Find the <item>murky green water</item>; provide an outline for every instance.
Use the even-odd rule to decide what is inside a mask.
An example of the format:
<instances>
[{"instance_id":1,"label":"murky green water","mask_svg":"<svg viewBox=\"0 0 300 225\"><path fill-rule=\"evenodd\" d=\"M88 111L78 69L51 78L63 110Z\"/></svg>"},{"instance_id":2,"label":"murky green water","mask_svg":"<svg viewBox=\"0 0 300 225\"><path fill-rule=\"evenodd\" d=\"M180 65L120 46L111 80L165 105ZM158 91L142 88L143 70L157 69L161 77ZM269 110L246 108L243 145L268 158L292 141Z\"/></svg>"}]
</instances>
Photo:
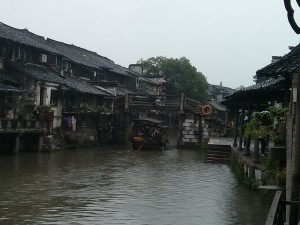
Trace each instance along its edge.
<instances>
[{"instance_id":1,"label":"murky green water","mask_svg":"<svg viewBox=\"0 0 300 225\"><path fill-rule=\"evenodd\" d=\"M0 155L0 224L115 224L163 224L177 225L187 224L221 225L231 224L254 225L264 224L269 207L260 201L258 194L237 183L228 167L223 165L205 163L202 154L196 151L186 150L170 150L159 152L133 152L126 147L119 146L114 148L69 150L52 153L23 153L17 156Z\"/></svg>"}]
</instances>

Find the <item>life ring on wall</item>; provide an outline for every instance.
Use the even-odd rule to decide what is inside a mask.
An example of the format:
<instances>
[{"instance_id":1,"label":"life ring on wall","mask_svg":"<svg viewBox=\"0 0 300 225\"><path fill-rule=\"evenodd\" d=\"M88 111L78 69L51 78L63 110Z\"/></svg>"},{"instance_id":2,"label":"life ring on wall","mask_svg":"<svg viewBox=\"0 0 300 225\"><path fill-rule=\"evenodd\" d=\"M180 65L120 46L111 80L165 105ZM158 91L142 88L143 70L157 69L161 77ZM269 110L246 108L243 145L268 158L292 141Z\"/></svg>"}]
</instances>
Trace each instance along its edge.
<instances>
[{"instance_id":1,"label":"life ring on wall","mask_svg":"<svg viewBox=\"0 0 300 225\"><path fill-rule=\"evenodd\" d=\"M202 106L202 110L201 108L202 114L206 116L211 115L212 111L212 107L209 105L206 105Z\"/></svg>"}]
</instances>

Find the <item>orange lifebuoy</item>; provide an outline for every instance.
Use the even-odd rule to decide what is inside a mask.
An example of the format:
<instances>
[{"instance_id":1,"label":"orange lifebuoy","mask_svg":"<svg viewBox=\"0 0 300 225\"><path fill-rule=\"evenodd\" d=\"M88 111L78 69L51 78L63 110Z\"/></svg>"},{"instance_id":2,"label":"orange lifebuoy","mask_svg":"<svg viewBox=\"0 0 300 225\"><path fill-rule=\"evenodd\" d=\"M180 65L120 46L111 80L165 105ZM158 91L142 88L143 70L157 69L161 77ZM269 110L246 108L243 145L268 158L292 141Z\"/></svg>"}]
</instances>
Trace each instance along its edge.
<instances>
[{"instance_id":1,"label":"orange lifebuoy","mask_svg":"<svg viewBox=\"0 0 300 225\"><path fill-rule=\"evenodd\" d=\"M212 112L212 107L209 105L204 105L203 107L202 105L202 110L201 110L203 115L206 115L207 116L211 114Z\"/></svg>"}]
</instances>

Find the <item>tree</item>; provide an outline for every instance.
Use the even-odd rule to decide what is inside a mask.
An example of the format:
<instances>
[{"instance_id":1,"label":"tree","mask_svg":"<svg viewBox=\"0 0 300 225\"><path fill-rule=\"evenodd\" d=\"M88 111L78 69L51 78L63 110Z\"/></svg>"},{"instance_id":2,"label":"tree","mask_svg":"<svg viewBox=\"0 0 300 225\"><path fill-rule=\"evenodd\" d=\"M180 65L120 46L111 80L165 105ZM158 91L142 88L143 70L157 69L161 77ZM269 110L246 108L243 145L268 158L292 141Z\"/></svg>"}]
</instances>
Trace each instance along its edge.
<instances>
[{"instance_id":1,"label":"tree","mask_svg":"<svg viewBox=\"0 0 300 225\"><path fill-rule=\"evenodd\" d=\"M187 94L191 98L201 101L205 101L207 97L207 92L208 84L205 76L194 67L187 58L183 57L179 58L168 58L160 56L158 57L152 57L147 60L141 59L137 62L143 65L144 72L144 76L149 78L153 78L162 77L167 81L166 88L166 94L174 94L180 92Z\"/></svg>"}]
</instances>

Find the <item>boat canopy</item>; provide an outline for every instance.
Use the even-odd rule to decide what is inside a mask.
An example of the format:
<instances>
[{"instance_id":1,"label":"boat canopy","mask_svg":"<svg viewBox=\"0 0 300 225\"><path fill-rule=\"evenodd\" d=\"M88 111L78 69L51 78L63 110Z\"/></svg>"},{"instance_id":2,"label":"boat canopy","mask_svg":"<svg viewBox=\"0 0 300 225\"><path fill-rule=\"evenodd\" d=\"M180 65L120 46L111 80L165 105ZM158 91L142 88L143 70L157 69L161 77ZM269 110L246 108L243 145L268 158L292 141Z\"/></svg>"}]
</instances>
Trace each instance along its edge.
<instances>
[{"instance_id":1,"label":"boat canopy","mask_svg":"<svg viewBox=\"0 0 300 225\"><path fill-rule=\"evenodd\" d=\"M137 125L148 125L155 126L163 128L166 128L167 127L165 121L152 118L139 118L141 119L137 119L133 120L134 124Z\"/></svg>"}]
</instances>

